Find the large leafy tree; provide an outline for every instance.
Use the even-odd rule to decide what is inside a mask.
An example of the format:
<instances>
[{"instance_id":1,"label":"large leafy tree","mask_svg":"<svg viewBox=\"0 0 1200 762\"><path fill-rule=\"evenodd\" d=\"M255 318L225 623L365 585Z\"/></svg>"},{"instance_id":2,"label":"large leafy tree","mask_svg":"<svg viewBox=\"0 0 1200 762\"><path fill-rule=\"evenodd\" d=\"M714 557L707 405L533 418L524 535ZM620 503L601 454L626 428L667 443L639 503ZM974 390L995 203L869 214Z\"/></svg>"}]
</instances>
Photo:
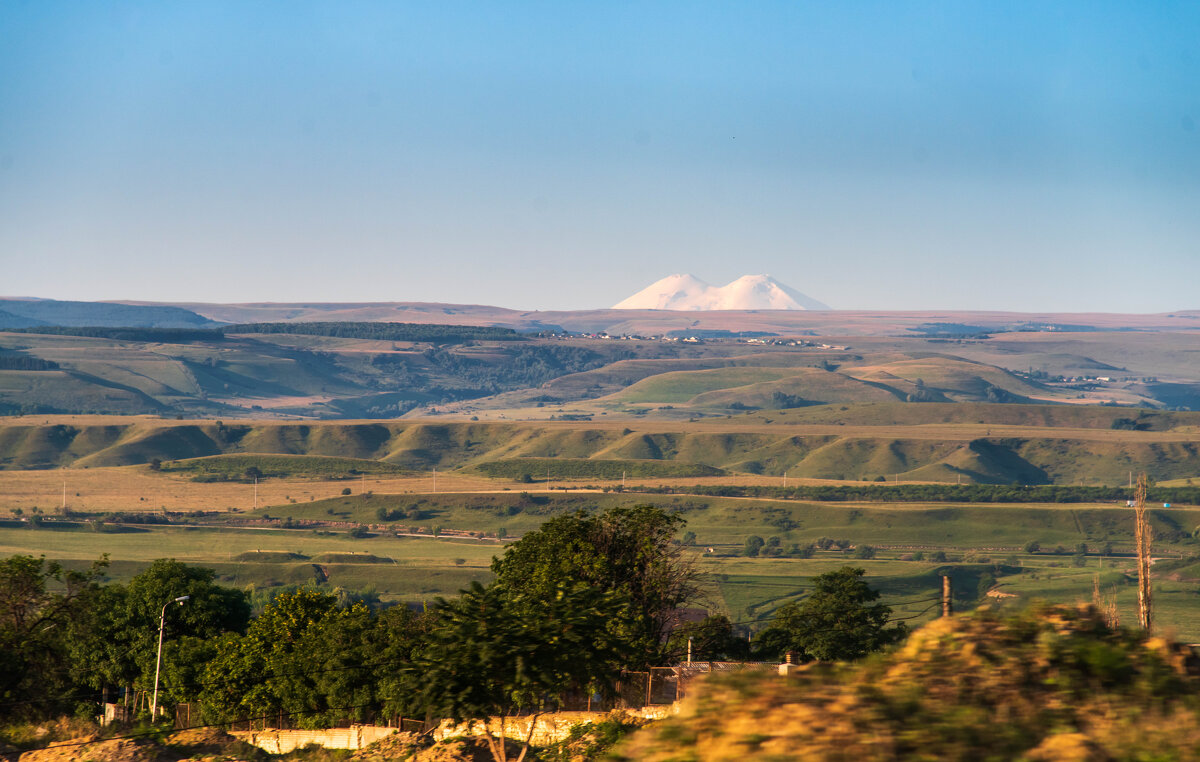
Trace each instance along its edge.
<instances>
[{"instance_id":1,"label":"large leafy tree","mask_svg":"<svg viewBox=\"0 0 1200 762\"><path fill-rule=\"evenodd\" d=\"M757 648L761 656L778 658L789 652L795 653L801 661L855 660L893 644L906 637L907 629L903 624L889 626L892 608L876 602L880 595L863 580L864 569L849 566L814 577L812 593L800 601L788 603L780 608L770 624L758 637Z\"/></svg>"},{"instance_id":2,"label":"large leafy tree","mask_svg":"<svg viewBox=\"0 0 1200 762\"><path fill-rule=\"evenodd\" d=\"M439 600L434 627L425 646L407 673L409 686L418 707L429 717L448 717L458 721L506 718L520 711L539 713L557 707L569 691L609 690L627 656L618 624L627 612L627 603L619 594L582 583L558 583L552 591L530 591L494 584L486 588L476 583L454 601ZM487 739L496 761L503 762L507 756L505 741L488 735ZM518 761L524 757L529 745L527 737Z\"/></svg>"},{"instance_id":3,"label":"large leafy tree","mask_svg":"<svg viewBox=\"0 0 1200 762\"><path fill-rule=\"evenodd\" d=\"M215 644L215 654L205 667L200 695L206 718L219 721L289 712L308 719L324 713L329 706L318 698L313 682L316 677L310 656L320 659L328 654L307 654L306 650L315 638L314 632L339 613L335 597L310 588L303 588L296 591L280 594L253 621L243 636L229 634ZM353 653L340 655L355 658L363 643Z\"/></svg>"},{"instance_id":4,"label":"large leafy tree","mask_svg":"<svg viewBox=\"0 0 1200 762\"><path fill-rule=\"evenodd\" d=\"M77 619L71 635L73 660L80 681L97 688L107 685L151 687L157 658L158 630L164 605L181 596L190 596L183 606L168 606L164 620L164 689L178 698L184 691L183 683L194 682L198 673L195 668L188 668L205 649L196 641L207 641L228 632L244 632L249 620L250 608L244 592L215 584L215 572L206 568L190 566L173 559L158 559L124 585L110 584L101 589L87 619Z\"/></svg>"},{"instance_id":5,"label":"large leafy tree","mask_svg":"<svg viewBox=\"0 0 1200 762\"><path fill-rule=\"evenodd\" d=\"M85 572L68 570L57 563L30 556L16 555L0 561L0 716L31 717L71 708L65 698L73 686L69 673L70 651L66 633L71 624L85 617L97 593L96 583L108 561L104 557Z\"/></svg>"},{"instance_id":6,"label":"large leafy tree","mask_svg":"<svg viewBox=\"0 0 1200 762\"><path fill-rule=\"evenodd\" d=\"M521 590L537 599L551 600L564 580L575 581L602 591L617 594L626 601L625 638L632 659L628 666L643 667L658 664L668 658L667 635L677 623L677 609L698 598L697 573L674 539L685 520L649 505L613 508L598 514L577 513L552 519L511 546L492 566L498 583L512 590Z\"/></svg>"}]
</instances>

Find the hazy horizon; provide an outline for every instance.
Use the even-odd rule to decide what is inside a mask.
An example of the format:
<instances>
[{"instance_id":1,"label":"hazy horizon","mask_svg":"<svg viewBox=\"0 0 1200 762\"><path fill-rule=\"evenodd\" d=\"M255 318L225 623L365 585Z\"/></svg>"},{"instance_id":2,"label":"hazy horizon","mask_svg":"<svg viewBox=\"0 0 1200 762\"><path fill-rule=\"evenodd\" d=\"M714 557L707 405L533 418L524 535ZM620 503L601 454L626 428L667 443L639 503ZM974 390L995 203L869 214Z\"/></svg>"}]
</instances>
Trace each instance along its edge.
<instances>
[{"instance_id":1,"label":"hazy horizon","mask_svg":"<svg viewBox=\"0 0 1200 762\"><path fill-rule=\"evenodd\" d=\"M1200 6L1190 4L1038 3L761 4L337 3L76 4L50 1L0 5L0 257L3 293L55 299L225 303L422 301L548 310L605 308L672 273L691 273L712 284L762 272L835 309L1156 313L1200 307Z\"/></svg>"}]
</instances>

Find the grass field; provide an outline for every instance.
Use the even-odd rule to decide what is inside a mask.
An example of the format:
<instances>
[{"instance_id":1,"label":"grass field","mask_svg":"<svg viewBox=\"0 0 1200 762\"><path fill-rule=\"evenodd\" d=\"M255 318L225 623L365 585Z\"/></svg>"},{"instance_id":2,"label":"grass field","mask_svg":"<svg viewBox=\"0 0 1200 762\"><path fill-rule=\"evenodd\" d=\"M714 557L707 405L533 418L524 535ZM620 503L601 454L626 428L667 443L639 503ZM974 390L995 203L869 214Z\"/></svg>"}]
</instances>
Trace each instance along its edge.
<instances>
[{"instance_id":1,"label":"grass field","mask_svg":"<svg viewBox=\"0 0 1200 762\"><path fill-rule=\"evenodd\" d=\"M1100 572L1105 592L1114 587L1123 612L1133 604L1132 593L1123 570L1131 566L1129 558L1087 556L1079 569L1070 554L1081 541L1094 553L1107 542L1118 555L1132 548L1132 511L1114 504L987 505L843 503L829 504L765 499L607 493L524 492L514 489L451 493L407 492L340 495L339 482L315 484L339 491L313 501L282 501L229 517L326 522L327 528L288 529L279 524L254 528L207 524L196 526L125 526L121 531L98 533L81 526L67 530L10 521L0 526L0 554L33 553L82 564L107 551L113 559L112 576L117 579L129 577L154 558L166 556L214 568L225 583L261 589L283 584L319 583L376 591L386 600L418 601L455 593L472 580L487 580L490 561L503 547L494 540L393 536L392 531L428 533L432 527L516 538L556 515L649 501L683 516L696 536L695 556L705 574L710 604L740 622L759 623L778 606L800 595L811 576L847 563L864 566L884 598L913 623L936 614L926 599L938 593L942 572L954 575L961 605L975 605L985 573L995 575L1003 589L1024 602L1038 597L1067 602L1090 599L1093 575ZM1196 569L1185 567L1159 579L1161 621L1188 638L1200 640ZM827 538L876 547L876 558L858 559L853 552L818 552L815 557L742 557L741 550L747 536L776 537L781 550ZM1152 510L1158 555L1196 553L1192 531L1200 522L1200 508ZM1048 551L1060 545L1062 555L1022 553L1021 547L1032 540ZM946 562L910 560L914 553L940 551L950 556ZM372 526L372 534L355 540L346 529L359 524ZM292 480L277 486L294 490L300 484ZM234 484L194 486L229 489ZM223 520L210 516L195 520L206 522Z\"/></svg>"}]
</instances>

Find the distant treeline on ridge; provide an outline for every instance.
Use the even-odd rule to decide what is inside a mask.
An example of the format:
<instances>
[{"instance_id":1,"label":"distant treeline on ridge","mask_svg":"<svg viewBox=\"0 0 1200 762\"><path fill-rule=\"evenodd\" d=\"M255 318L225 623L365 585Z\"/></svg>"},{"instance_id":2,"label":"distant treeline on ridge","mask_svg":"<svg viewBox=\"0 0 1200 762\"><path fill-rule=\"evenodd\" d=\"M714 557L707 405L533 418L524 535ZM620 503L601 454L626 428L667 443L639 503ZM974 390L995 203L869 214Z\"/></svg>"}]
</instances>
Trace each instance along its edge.
<instances>
[{"instance_id":1,"label":"distant treeline on ridge","mask_svg":"<svg viewBox=\"0 0 1200 762\"><path fill-rule=\"evenodd\" d=\"M510 328L482 326L379 322L300 322L296 323L251 323L226 326L221 329L226 333L291 334L379 340L442 343L453 343L470 340L513 341L523 338L518 332Z\"/></svg>"},{"instance_id":2,"label":"distant treeline on ridge","mask_svg":"<svg viewBox=\"0 0 1200 762\"><path fill-rule=\"evenodd\" d=\"M500 327L378 322L300 322L296 323L259 323L237 324L208 329L142 327L68 326L46 326L6 329L8 332L82 337L126 341L177 343L196 341L223 341L226 334L288 334L321 336L341 338L434 343L459 343L472 340L517 341L524 338L513 329Z\"/></svg>"}]
</instances>

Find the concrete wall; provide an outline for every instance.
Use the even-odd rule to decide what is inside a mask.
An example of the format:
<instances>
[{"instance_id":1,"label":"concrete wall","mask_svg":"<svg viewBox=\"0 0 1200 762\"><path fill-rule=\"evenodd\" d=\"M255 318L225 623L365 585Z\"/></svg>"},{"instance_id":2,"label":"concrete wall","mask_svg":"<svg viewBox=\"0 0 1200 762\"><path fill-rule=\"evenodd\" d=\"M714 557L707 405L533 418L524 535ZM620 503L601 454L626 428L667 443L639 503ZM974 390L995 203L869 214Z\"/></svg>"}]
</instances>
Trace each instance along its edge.
<instances>
[{"instance_id":1,"label":"concrete wall","mask_svg":"<svg viewBox=\"0 0 1200 762\"><path fill-rule=\"evenodd\" d=\"M309 730L283 730L237 731L230 733L239 739L263 749L271 754L283 754L308 745L317 745L327 748L357 750L396 732L398 728L360 725L354 725L348 728L340 728Z\"/></svg>"},{"instance_id":2,"label":"concrete wall","mask_svg":"<svg viewBox=\"0 0 1200 762\"><path fill-rule=\"evenodd\" d=\"M358 750L396 732L398 728L362 725L354 725L348 728L295 730L233 731L231 735L273 754L283 754L308 745L318 745L326 748ZM513 717L501 722L501 718L491 718L486 725L482 722L458 724L445 720L433 732L433 737L438 740L449 737L465 735L478 735L488 731L498 736L503 731L510 738L523 741L529 732L532 717ZM538 715L530 742L535 745L543 745L563 740L575 725L601 720L607 716L607 712L558 712ZM641 709L626 710L625 714L651 720L664 718L675 711L675 706L655 706Z\"/></svg>"}]
</instances>

